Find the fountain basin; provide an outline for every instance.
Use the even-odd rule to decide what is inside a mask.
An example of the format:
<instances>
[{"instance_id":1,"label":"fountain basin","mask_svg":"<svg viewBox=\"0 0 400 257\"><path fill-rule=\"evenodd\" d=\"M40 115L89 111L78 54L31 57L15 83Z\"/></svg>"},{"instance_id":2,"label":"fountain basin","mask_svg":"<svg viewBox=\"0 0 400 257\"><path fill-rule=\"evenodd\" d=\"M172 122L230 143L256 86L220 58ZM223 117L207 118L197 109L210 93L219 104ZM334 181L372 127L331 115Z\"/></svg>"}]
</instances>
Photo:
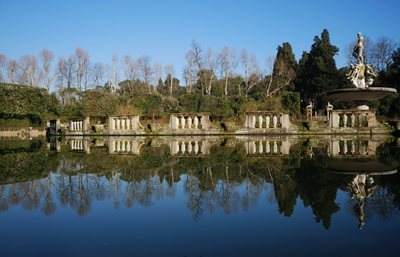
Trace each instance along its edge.
<instances>
[{"instance_id":1,"label":"fountain basin","mask_svg":"<svg viewBox=\"0 0 400 257\"><path fill-rule=\"evenodd\" d=\"M340 102L366 102L378 100L390 95L397 93L397 90L393 88L381 87L370 87L365 89L357 88L350 88L334 90L327 92L327 96L331 98Z\"/></svg>"}]
</instances>

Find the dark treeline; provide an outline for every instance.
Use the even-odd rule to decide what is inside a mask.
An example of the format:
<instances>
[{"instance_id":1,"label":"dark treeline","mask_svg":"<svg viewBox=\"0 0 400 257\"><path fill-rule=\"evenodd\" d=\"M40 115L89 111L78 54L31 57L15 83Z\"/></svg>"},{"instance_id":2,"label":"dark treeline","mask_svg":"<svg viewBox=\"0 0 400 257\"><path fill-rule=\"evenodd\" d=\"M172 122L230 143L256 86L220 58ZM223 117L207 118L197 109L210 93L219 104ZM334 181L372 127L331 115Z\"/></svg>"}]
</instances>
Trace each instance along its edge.
<instances>
[{"instance_id":1,"label":"dark treeline","mask_svg":"<svg viewBox=\"0 0 400 257\"><path fill-rule=\"evenodd\" d=\"M226 47L219 51L204 48L194 40L185 54L186 64L182 72L184 81L179 80L172 64L163 65L152 61L152 57L144 55L135 59L128 54L119 59L115 54L111 60L111 64L93 63L86 49L78 48L68 57L61 57L57 60L50 50L44 49L37 55L24 55L18 60L9 59L0 53L0 82L46 88L48 92L52 88L56 89L55 93L61 104L63 116L93 115L102 117L111 114L137 114L152 117L164 113L184 111L206 111L226 117L239 117L244 111L265 110L285 110L294 115L299 115L302 108L312 100L321 111L328 102L323 93L329 90L352 86L345 77L346 67L338 69L334 57L339 51L338 47L331 44L329 32L325 29L320 36L316 36L309 52L304 52L297 61L290 43L285 42L278 46L276 56L267 58L266 67L260 67L257 57L243 49L239 53L234 49ZM374 40L365 36L366 47L365 51L366 61L374 66L379 72L379 76L373 85L400 88L400 49L397 43L385 37ZM372 106L380 109L378 114L386 116L398 116L400 108L400 98L396 95ZM345 49L349 64L355 62L351 53L354 42L349 44ZM336 108L342 105L335 103Z\"/></svg>"}]
</instances>

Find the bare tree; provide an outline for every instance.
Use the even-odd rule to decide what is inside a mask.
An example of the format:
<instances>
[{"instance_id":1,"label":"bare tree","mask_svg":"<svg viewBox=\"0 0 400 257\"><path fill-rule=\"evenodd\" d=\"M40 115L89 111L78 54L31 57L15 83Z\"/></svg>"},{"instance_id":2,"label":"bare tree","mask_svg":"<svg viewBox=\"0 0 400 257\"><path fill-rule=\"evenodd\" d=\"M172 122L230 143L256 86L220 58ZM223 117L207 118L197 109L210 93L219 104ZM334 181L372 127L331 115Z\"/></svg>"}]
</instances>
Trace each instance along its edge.
<instances>
[{"instance_id":1,"label":"bare tree","mask_svg":"<svg viewBox=\"0 0 400 257\"><path fill-rule=\"evenodd\" d=\"M167 75L167 79L169 74L168 88L169 86L169 94L172 95L173 91L173 85L174 77L173 79L174 73L174 66L171 64L165 66L165 72Z\"/></svg>"},{"instance_id":2,"label":"bare tree","mask_svg":"<svg viewBox=\"0 0 400 257\"><path fill-rule=\"evenodd\" d=\"M229 49L226 45L222 50L218 57L218 62L221 74L221 79L222 77L222 73L225 78L225 84L224 91L225 95L228 95L228 83L229 77L235 68L237 64L236 54L234 49Z\"/></svg>"},{"instance_id":3,"label":"bare tree","mask_svg":"<svg viewBox=\"0 0 400 257\"><path fill-rule=\"evenodd\" d=\"M76 48L74 54L76 62L75 63L75 72L77 84L77 87L80 92L82 91L82 81L84 74L84 69L85 71L87 64L88 66L89 59L89 55L87 51L82 48Z\"/></svg>"},{"instance_id":4,"label":"bare tree","mask_svg":"<svg viewBox=\"0 0 400 257\"><path fill-rule=\"evenodd\" d=\"M137 61L138 70L139 70L142 80L143 78L143 83L148 86L148 92L151 93L151 88L150 81L152 73L151 62L151 58L148 56L147 55L140 57Z\"/></svg>"},{"instance_id":5,"label":"bare tree","mask_svg":"<svg viewBox=\"0 0 400 257\"><path fill-rule=\"evenodd\" d=\"M61 83L61 84L62 89L65 81L66 86L69 90L73 85L73 79L74 65L75 61L73 55L71 55L67 60L62 57L60 57L58 62L57 65L57 71L56 71L58 78L59 83Z\"/></svg>"},{"instance_id":6,"label":"bare tree","mask_svg":"<svg viewBox=\"0 0 400 257\"><path fill-rule=\"evenodd\" d=\"M379 72L386 70L390 65L392 62L392 54L396 49L399 46L394 41L386 37L380 37L375 43L372 52L372 57L371 62L377 70Z\"/></svg>"},{"instance_id":7,"label":"bare tree","mask_svg":"<svg viewBox=\"0 0 400 257\"><path fill-rule=\"evenodd\" d=\"M128 81L128 87L129 93L133 93L133 84L136 79L137 79L138 75L137 66L135 62L133 61L132 57L128 54L124 56L123 63L123 68L125 76L125 77Z\"/></svg>"},{"instance_id":8,"label":"bare tree","mask_svg":"<svg viewBox=\"0 0 400 257\"><path fill-rule=\"evenodd\" d=\"M93 65L92 78L92 87L95 87L100 86L104 84L105 69L103 64L98 62Z\"/></svg>"},{"instance_id":9,"label":"bare tree","mask_svg":"<svg viewBox=\"0 0 400 257\"><path fill-rule=\"evenodd\" d=\"M189 88L189 92L191 92L192 87L194 83L195 80L196 82L197 74L195 68L194 60L193 56L190 51L185 55L187 63L184 69L184 76L186 83L186 84Z\"/></svg>"},{"instance_id":10,"label":"bare tree","mask_svg":"<svg viewBox=\"0 0 400 257\"><path fill-rule=\"evenodd\" d=\"M82 83L84 88L84 91L86 91L89 87L93 85L93 66L89 59L83 69Z\"/></svg>"},{"instance_id":11,"label":"bare tree","mask_svg":"<svg viewBox=\"0 0 400 257\"><path fill-rule=\"evenodd\" d=\"M244 74L244 79L246 90L245 94L246 98L247 98L249 90L256 85L258 81L260 76L259 73L259 68L256 57L253 55L249 56L248 52L244 49L241 52L240 59ZM240 95L240 91L239 89L239 93Z\"/></svg>"},{"instance_id":12,"label":"bare tree","mask_svg":"<svg viewBox=\"0 0 400 257\"><path fill-rule=\"evenodd\" d=\"M38 64L36 56L30 55L23 55L20 59L21 74L19 79L20 83L25 84L32 86L37 86L37 83L39 79L38 76Z\"/></svg>"},{"instance_id":13,"label":"bare tree","mask_svg":"<svg viewBox=\"0 0 400 257\"><path fill-rule=\"evenodd\" d=\"M213 51L210 47L207 52L206 61L206 66L207 72L204 73L205 77L206 87L206 94L209 95L211 94L212 84L213 81L215 77L215 71L217 62Z\"/></svg>"},{"instance_id":14,"label":"bare tree","mask_svg":"<svg viewBox=\"0 0 400 257\"><path fill-rule=\"evenodd\" d=\"M54 58L54 54L49 50L47 49L43 49L39 54L40 59L42 68L41 74L43 78L48 92L49 92L51 83L52 81L52 76L50 75L51 65L52 62Z\"/></svg>"},{"instance_id":15,"label":"bare tree","mask_svg":"<svg viewBox=\"0 0 400 257\"><path fill-rule=\"evenodd\" d=\"M4 75L2 74L5 74L6 66L7 59L5 55L1 54L0 55L0 82L4 82L4 77L3 77Z\"/></svg>"},{"instance_id":16,"label":"bare tree","mask_svg":"<svg viewBox=\"0 0 400 257\"><path fill-rule=\"evenodd\" d=\"M204 68L205 62L203 54L203 51L200 45L197 41L193 40L191 44L191 48L185 55L187 63L185 71L186 77L189 84L189 91L191 91L191 87L194 83L194 82L199 80L200 78L201 86L201 90L204 95L205 88L205 84L203 80L205 78L201 77L200 73L202 72Z\"/></svg>"},{"instance_id":17,"label":"bare tree","mask_svg":"<svg viewBox=\"0 0 400 257\"><path fill-rule=\"evenodd\" d=\"M17 61L15 60L9 60L7 63L7 71L8 83L15 84L16 78L17 73L19 69L19 65Z\"/></svg>"},{"instance_id":18,"label":"bare tree","mask_svg":"<svg viewBox=\"0 0 400 257\"><path fill-rule=\"evenodd\" d=\"M163 66L162 64L157 62L156 64L155 62L153 69L155 74L154 81L154 85L157 85L160 79L162 79L163 70Z\"/></svg>"}]
</instances>

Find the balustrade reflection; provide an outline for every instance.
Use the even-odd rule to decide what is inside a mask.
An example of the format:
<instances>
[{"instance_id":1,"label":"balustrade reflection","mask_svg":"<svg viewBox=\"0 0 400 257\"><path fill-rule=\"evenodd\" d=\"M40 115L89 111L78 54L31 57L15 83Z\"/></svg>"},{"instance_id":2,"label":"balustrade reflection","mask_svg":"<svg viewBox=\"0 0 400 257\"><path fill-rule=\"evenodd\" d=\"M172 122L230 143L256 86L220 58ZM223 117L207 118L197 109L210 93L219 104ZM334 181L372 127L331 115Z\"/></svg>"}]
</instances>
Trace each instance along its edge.
<instances>
[{"instance_id":1,"label":"balustrade reflection","mask_svg":"<svg viewBox=\"0 0 400 257\"><path fill-rule=\"evenodd\" d=\"M245 142L246 154L249 155L267 155L265 156L272 155L270 156L277 155L288 155L290 150L290 142L287 140L281 141L283 140L265 139L260 139L258 140L252 140Z\"/></svg>"}]
</instances>

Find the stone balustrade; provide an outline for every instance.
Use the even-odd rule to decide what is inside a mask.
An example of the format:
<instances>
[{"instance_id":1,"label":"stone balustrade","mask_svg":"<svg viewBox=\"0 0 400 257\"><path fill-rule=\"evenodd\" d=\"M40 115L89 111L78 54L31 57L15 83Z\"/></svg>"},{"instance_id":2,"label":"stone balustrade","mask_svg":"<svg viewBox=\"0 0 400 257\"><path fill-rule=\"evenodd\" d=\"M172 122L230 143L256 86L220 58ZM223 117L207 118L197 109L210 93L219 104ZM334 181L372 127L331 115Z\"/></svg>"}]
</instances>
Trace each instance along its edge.
<instances>
[{"instance_id":1,"label":"stone balustrade","mask_svg":"<svg viewBox=\"0 0 400 257\"><path fill-rule=\"evenodd\" d=\"M175 130L205 130L209 128L209 115L204 113L178 113L176 114L171 114L170 117L170 129Z\"/></svg>"},{"instance_id":2,"label":"stone balustrade","mask_svg":"<svg viewBox=\"0 0 400 257\"><path fill-rule=\"evenodd\" d=\"M375 155L376 151L377 144L374 142L364 139L365 140L353 139L341 139L343 140L338 140L332 141L328 150L329 150L328 154L335 157L340 156L365 156L369 157Z\"/></svg>"},{"instance_id":3,"label":"stone balustrade","mask_svg":"<svg viewBox=\"0 0 400 257\"><path fill-rule=\"evenodd\" d=\"M108 142L109 152L111 154L130 154L139 155L141 146L145 143L140 140L135 139L137 138L116 137L110 137Z\"/></svg>"},{"instance_id":4,"label":"stone balustrade","mask_svg":"<svg viewBox=\"0 0 400 257\"><path fill-rule=\"evenodd\" d=\"M68 143L70 146L70 150L72 151L81 152L90 153L90 145L89 141L84 139L85 138L71 138L73 139L68 139Z\"/></svg>"},{"instance_id":5,"label":"stone balustrade","mask_svg":"<svg viewBox=\"0 0 400 257\"><path fill-rule=\"evenodd\" d=\"M287 155L289 154L291 144L288 140L280 141L281 140L267 139L264 139L260 140L253 140L245 142L246 153L249 155Z\"/></svg>"},{"instance_id":6,"label":"stone balustrade","mask_svg":"<svg viewBox=\"0 0 400 257\"><path fill-rule=\"evenodd\" d=\"M171 155L209 155L210 151L211 143L206 140L195 140L197 139L192 140L188 139L189 140L171 140L170 143L170 149Z\"/></svg>"},{"instance_id":7,"label":"stone balustrade","mask_svg":"<svg viewBox=\"0 0 400 257\"><path fill-rule=\"evenodd\" d=\"M360 155L367 156L365 155L371 156L375 154L375 151L369 147L368 140L367 140L342 139L344 140L340 140L332 141L330 146L329 153L333 156L347 156L345 155L362 156Z\"/></svg>"},{"instance_id":8,"label":"stone balustrade","mask_svg":"<svg viewBox=\"0 0 400 257\"><path fill-rule=\"evenodd\" d=\"M288 114L279 113L273 112L248 112L250 113L246 113L245 128L256 129L278 129L282 128L284 129L288 129L290 125L289 116Z\"/></svg>"},{"instance_id":9,"label":"stone balustrade","mask_svg":"<svg viewBox=\"0 0 400 257\"><path fill-rule=\"evenodd\" d=\"M87 117L83 119L71 119L69 122L68 132L71 134L80 134L88 132L90 126L89 121L89 117Z\"/></svg>"},{"instance_id":10,"label":"stone balustrade","mask_svg":"<svg viewBox=\"0 0 400 257\"><path fill-rule=\"evenodd\" d=\"M375 112L370 110L333 110L330 119L330 128L368 128L373 127L379 125L376 119Z\"/></svg>"},{"instance_id":11,"label":"stone balustrade","mask_svg":"<svg viewBox=\"0 0 400 257\"><path fill-rule=\"evenodd\" d=\"M138 116L113 116L108 118L108 130L109 134L129 134L137 132L137 130L142 129L143 129L143 127L140 123L140 117Z\"/></svg>"}]
</instances>

